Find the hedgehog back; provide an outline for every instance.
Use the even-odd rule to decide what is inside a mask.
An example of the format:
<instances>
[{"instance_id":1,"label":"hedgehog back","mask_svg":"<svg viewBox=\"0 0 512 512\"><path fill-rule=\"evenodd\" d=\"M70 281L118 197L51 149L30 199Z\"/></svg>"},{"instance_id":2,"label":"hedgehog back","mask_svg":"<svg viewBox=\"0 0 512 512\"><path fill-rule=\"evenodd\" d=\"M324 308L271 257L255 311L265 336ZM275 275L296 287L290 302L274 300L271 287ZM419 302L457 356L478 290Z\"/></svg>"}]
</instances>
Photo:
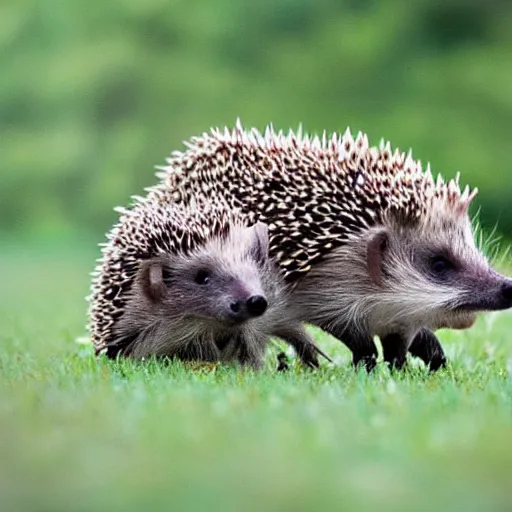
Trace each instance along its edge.
<instances>
[{"instance_id":1,"label":"hedgehog back","mask_svg":"<svg viewBox=\"0 0 512 512\"><path fill-rule=\"evenodd\" d=\"M360 132L354 140L348 129L343 136L334 133L331 137L312 138L291 132L286 136L268 128L263 136L255 129L245 132L239 122L233 131L216 129L187 141L187 151L173 153L158 175L162 182L149 190L149 197L170 193L174 202L186 204L198 198L210 201L226 200L232 207L239 208L254 221L259 220L268 224L270 236L270 254L275 258L288 282L295 282L334 249L379 223L389 214L395 215L404 223L424 222L435 203L451 215L464 211L475 192L471 193L468 187L462 193L457 181L444 182L441 176L435 183L428 166L424 173L420 162L397 150L393 152L389 143L381 143L379 147L370 147L366 136Z\"/></svg>"},{"instance_id":2,"label":"hedgehog back","mask_svg":"<svg viewBox=\"0 0 512 512\"><path fill-rule=\"evenodd\" d=\"M138 271L143 261L165 254L186 255L214 238L220 240L227 237L233 224L246 225L247 219L238 211L229 208L219 200L215 204L201 201L192 201L185 205L172 204L165 200L165 194L160 194L157 200L149 201L137 198L132 208L118 210L121 214L118 222L107 235L107 240L102 249L102 254L93 273L93 279L89 299L89 326L96 353L100 353L113 341L115 324L124 313L127 299Z\"/></svg>"}]
</instances>

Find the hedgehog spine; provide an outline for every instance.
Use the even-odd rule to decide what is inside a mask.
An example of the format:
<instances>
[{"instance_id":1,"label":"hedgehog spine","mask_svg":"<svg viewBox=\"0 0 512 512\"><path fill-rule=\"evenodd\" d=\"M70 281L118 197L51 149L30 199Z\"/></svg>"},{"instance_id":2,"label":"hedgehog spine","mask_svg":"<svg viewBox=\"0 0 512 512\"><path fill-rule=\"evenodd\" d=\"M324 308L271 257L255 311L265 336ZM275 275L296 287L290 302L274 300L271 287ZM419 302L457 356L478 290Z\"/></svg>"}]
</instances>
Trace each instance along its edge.
<instances>
[{"instance_id":1,"label":"hedgehog spine","mask_svg":"<svg viewBox=\"0 0 512 512\"><path fill-rule=\"evenodd\" d=\"M303 320L314 323L343 340L353 350L355 361L367 359L371 367L376 351L372 336L379 335L385 346L385 358L402 363L408 346L424 355L442 350L434 335L426 330L470 324L476 311L490 307L497 309L511 306L505 292L510 282L493 271L475 246L467 210L477 191L461 190L458 179L445 181L440 174L435 181L429 166L424 170L411 154L392 150L389 142L370 148L367 136L359 132L354 139L349 129L342 135L315 137L276 133L271 126L262 134L253 129L247 133L238 121L233 131L215 129L201 137L192 137L185 152L176 152L171 155L160 183L149 192L149 196L167 189L177 203L186 203L194 197L221 198L253 218L269 225L271 255L277 262L286 280L292 287L292 300L300 305ZM465 265L468 270L462 277L465 285L442 281L429 271L426 253L430 252L442 262L436 267ZM478 303L471 303L467 289L474 291L484 284L493 287L493 297L480 297ZM427 342L436 350L423 350L415 345ZM480 283L473 275L478 272L489 277ZM400 354L386 357L398 343ZM350 281L351 274L365 278L358 282ZM406 274L393 273L393 264ZM416 264L407 251L415 253Z\"/></svg>"},{"instance_id":2,"label":"hedgehog spine","mask_svg":"<svg viewBox=\"0 0 512 512\"><path fill-rule=\"evenodd\" d=\"M110 232L93 276L90 304L90 329L97 353L105 352L108 356L127 355L138 357L165 355L188 359L237 361L259 367L261 363L268 336L274 334L285 337L291 334L302 343L296 347L306 364L317 365L316 347L301 325L283 311L280 276L268 261L267 232L261 223L248 227L248 218L219 201L215 204L199 200L186 206L173 204L166 194L159 194L151 201L135 197L133 208L119 208L120 219ZM213 269L216 288L206 293L186 277L195 263L201 261L200 273L209 265ZM263 317L255 314L256 305L254 297L258 297L260 309L268 297L269 306ZM250 290L265 294L246 297ZM219 307L229 299L221 314ZM245 302L240 302L241 293Z\"/></svg>"}]
</instances>

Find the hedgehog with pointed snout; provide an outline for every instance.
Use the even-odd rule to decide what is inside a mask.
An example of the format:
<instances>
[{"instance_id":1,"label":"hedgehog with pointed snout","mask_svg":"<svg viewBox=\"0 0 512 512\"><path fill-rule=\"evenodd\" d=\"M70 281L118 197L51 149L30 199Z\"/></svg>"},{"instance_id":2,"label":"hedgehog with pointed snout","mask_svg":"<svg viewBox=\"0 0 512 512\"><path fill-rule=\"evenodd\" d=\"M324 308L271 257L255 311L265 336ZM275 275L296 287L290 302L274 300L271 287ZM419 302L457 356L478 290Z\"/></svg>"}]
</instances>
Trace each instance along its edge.
<instances>
[{"instance_id":1,"label":"hedgehog with pointed snout","mask_svg":"<svg viewBox=\"0 0 512 512\"><path fill-rule=\"evenodd\" d=\"M268 223L270 236L270 252L290 287L288 302L296 308L302 321L315 324L341 340L351 349L355 363L364 362L369 369L375 365L377 351L373 338L377 335L383 344L384 360L399 368L405 363L407 351L422 358L433 370L445 364L444 353L433 331L443 327L454 328L470 327L479 311L505 309L512 306L512 281L494 271L475 244L468 208L477 190L461 189L458 178L447 182L440 176L435 181L428 165L424 171L420 162L384 143L371 147L366 136L360 132L354 139L348 129L345 134L310 138L299 133L276 133L270 126L263 135L254 129L245 131L239 122L234 130L214 130L189 140L185 152L173 152L158 176L161 182L149 190L148 198L166 189L176 203L187 204L192 198L223 199L256 221Z\"/></svg>"},{"instance_id":2,"label":"hedgehog with pointed snout","mask_svg":"<svg viewBox=\"0 0 512 512\"><path fill-rule=\"evenodd\" d=\"M248 217L218 201L214 203L199 200L182 205L172 203L164 192L154 195L152 202L138 197L130 209L120 209L121 217L109 234L93 278L89 312L89 327L97 354L104 353L109 357L128 356L138 358L154 356L211 362L235 362L257 368L261 366L268 340L271 335L292 339L303 362L309 366L317 366L317 348L300 323L294 320L292 309L283 305L285 284L268 256L268 229L263 223L249 224Z\"/></svg>"}]
</instances>

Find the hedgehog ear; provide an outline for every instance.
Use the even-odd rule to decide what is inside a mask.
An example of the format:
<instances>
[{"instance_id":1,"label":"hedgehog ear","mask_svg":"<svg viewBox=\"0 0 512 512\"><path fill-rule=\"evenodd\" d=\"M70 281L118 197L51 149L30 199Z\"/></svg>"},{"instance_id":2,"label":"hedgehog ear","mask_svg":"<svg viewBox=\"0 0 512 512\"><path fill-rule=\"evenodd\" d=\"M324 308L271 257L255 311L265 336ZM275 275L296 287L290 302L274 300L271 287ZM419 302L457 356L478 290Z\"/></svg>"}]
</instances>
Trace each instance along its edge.
<instances>
[{"instance_id":1,"label":"hedgehog ear","mask_svg":"<svg viewBox=\"0 0 512 512\"><path fill-rule=\"evenodd\" d=\"M141 272L142 289L146 296L153 302L159 302L164 296L166 289L164 281L164 270L162 262L146 262L143 266Z\"/></svg>"},{"instance_id":2,"label":"hedgehog ear","mask_svg":"<svg viewBox=\"0 0 512 512\"><path fill-rule=\"evenodd\" d=\"M258 222L249 228L251 239L251 254L258 262L263 263L268 259L269 249L268 226L264 223Z\"/></svg>"},{"instance_id":3,"label":"hedgehog ear","mask_svg":"<svg viewBox=\"0 0 512 512\"><path fill-rule=\"evenodd\" d=\"M384 253L388 246L388 234L384 231L380 231L372 235L367 245L367 263L369 274L373 282L378 286L382 286L382 261Z\"/></svg>"}]
</instances>

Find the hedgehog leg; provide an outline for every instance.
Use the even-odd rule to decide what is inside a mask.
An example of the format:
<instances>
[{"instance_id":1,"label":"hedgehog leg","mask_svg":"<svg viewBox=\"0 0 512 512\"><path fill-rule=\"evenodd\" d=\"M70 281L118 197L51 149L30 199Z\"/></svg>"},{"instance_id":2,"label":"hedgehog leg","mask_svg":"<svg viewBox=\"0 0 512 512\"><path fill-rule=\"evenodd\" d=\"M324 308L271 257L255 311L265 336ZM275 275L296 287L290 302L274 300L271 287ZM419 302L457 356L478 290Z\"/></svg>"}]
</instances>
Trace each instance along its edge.
<instances>
[{"instance_id":1,"label":"hedgehog leg","mask_svg":"<svg viewBox=\"0 0 512 512\"><path fill-rule=\"evenodd\" d=\"M409 350L412 355L418 357L424 361L431 371L435 371L446 366L447 361L442 347L438 339L433 332L427 329L422 329L414 338Z\"/></svg>"},{"instance_id":2,"label":"hedgehog leg","mask_svg":"<svg viewBox=\"0 0 512 512\"><path fill-rule=\"evenodd\" d=\"M318 355L319 353L330 360L315 344L307 333L304 328L283 328L273 332L273 334L292 346L300 359L302 364L307 367L315 369L319 367Z\"/></svg>"},{"instance_id":3,"label":"hedgehog leg","mask_svg":"<svg viewBox=\"0 0 512 512\"><path fill-rule=\"evenodd\" d=\"M364 366L369 373L376 367L378 353L377 348L371 336L367 334L346 327L342 325L326 325L320 327L334 337L340 340L349 348L353 355L353 363L356 367L360 365Z\"/></svg>"},{"instance_id":4,"label":"hedgehog leg","mask_svg":"<svg viewBox=\"0 0 512 512\"><path fill-rule=\"evenodd\" d=\"M255 370L261 369L263 365L263 357L264 351L260 348L266 346L266 336L262 339L255 337L248 338L239 334L234 341L236 349L235 355L236 359L241 366L249 367Z\"/></svg>"},{"instance_id":5,"label":"hedgehog leg","mask_svg":"<svg viewBox=\"0 0 512 512\"><path fill-rule=\"evenodd\" d=\"M402 369L406 361L408 342L408 338L401 334L395 333L382 337L381 340L383 351L384 361L389 364L390 367L394 369Z\"/></svg>"}]
</instances>

